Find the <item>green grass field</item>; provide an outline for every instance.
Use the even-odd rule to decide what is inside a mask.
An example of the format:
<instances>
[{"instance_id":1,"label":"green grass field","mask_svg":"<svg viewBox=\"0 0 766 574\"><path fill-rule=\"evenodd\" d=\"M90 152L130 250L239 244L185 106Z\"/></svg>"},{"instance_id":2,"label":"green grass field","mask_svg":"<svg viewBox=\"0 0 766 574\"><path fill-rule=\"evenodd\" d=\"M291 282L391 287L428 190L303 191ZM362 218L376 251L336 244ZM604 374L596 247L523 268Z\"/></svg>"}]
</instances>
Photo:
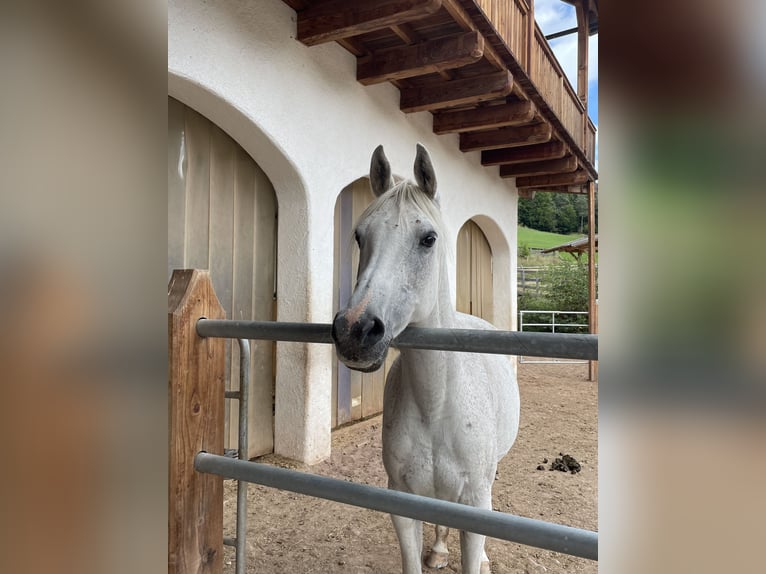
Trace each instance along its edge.
<instances>
[{"instance_id":1,"label":"green grass field","mask_svg":"<svg viewBox=\"0 0 766 574\"><path fill-rule=\"evenodd\" d=\"M557 246L568 242L584 235L576 234L565 235L541 231L520 226L518 228L518 237L517 241L519 246L526 244L531 248L535 248L544 249Z\"/></svg>"}]
</instances>

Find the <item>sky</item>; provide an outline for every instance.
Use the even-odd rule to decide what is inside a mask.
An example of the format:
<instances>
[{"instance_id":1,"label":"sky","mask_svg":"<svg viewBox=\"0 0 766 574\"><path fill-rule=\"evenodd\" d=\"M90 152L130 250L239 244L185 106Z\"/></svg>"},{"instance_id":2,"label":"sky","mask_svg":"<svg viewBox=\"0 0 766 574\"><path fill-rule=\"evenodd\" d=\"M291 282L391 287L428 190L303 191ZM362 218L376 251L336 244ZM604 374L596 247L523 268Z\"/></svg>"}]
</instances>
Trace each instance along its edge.
<instances>
[{"instance_id":1,"label":"sky","mask_svg":"<svg viewBox=\"0 0 766 574\"><path fill-rule=\"evenodd\" d=\"M535 19L545 35L576 27L577 21L574 7L560 0L534 0ZM571 84L576 90L577 82L577 33L572 34L549 41L552 48ZM589 75L588 104L588 111L592 121L598 128L598 34L589 37L589 60L588 69ZM596 141L596 165L598 161L598 131Z\"/></svg>"}]
</instances>

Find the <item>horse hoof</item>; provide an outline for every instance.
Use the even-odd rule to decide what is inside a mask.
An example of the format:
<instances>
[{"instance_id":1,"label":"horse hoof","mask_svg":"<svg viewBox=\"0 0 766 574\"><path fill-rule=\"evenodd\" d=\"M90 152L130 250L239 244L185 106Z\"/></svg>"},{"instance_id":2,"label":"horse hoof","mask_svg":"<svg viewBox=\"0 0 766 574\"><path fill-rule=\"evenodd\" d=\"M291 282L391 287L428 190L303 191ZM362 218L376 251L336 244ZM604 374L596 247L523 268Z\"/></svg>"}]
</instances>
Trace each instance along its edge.
<instances>
[{"instance_id":1,"label":"horse hoof","mask_svg":"<svg viewBox=\"0 0 766 574\"><path fill-rule=\"evenodd\" d=\"M425 561L425 565L430 568L437 569L445 568L448 564L448 552L439 552L432 550L428 554Z\"/></svg>"},{"instance_id":2,"label":"horse hoof","mask_svg":"<svg viewBox=\"0 0 766 574\"><path fill-rule=\"evenodd\" d=\"M480 574L491 574L490 564L489 561L482 561L480 567Z\"/></svg>"}]
</instances>

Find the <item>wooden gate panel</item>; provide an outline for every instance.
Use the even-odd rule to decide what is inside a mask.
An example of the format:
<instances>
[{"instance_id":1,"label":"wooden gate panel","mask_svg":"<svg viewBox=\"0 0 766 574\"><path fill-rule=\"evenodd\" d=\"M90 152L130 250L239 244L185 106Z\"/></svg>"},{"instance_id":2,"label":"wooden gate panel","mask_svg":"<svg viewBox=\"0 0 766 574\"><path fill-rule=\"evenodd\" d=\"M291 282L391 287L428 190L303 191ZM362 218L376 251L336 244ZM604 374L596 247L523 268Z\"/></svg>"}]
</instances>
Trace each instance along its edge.
<instances>
[{"instance_id":1,"label":"wooden gate panel","mask_svg":"<svg viewBox=\"0 0 766 574\"><path fill-rule=\"evenodd\" d=\"M457 310L464 313L471 314L492 322L494 312L493 297L492 253L488 241L478 225L474 221L468 220L459 231L457 242Z\"/></svg>"},{"instance_id":2,"label":"wooden gate panel","mask_svg":"<svg viewBox=\"0 0 766 574\"><path fill-rule=\"evenodd\" d=\"M169 275L175 267L209 269L211 279L228 318L250 320L275 320L274 305L276 257L276 201L273 187L264 173L247 153L223 131L198 113L177 101L168 98L168 257ZM253 457L273 451L274 343L260 341L251 345L250 401L248 456ZM226 371L227 389L237 389L239 384L239 346L226 340ZM226 401L226 448L236 448L237 439L238 401Z\"/></svg>"}]
</instances>

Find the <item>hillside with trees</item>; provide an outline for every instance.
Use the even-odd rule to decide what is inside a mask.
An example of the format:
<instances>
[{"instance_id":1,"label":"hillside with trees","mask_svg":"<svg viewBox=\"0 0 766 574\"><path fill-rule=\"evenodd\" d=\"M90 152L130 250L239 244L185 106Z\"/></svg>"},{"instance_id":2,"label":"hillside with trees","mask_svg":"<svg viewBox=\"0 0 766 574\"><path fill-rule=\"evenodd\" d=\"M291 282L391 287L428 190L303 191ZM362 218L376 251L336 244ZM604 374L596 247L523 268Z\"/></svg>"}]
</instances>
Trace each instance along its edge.
<instances>
[{"instance_id":1,"label":"hillside with trees","mask_svg":"<svg viewBox=\"0 0 766 574\"><path fill-rule=\"evenodd\" d=\"M533 199L520 198L518 209L518 224L536 230L563 234L570 234L575 233L584 234L588 233L588 203L586 195L563 193L536 193ZM596 233L598 230L598 218L596 214Z\"/></svg>"}]
</instances>

